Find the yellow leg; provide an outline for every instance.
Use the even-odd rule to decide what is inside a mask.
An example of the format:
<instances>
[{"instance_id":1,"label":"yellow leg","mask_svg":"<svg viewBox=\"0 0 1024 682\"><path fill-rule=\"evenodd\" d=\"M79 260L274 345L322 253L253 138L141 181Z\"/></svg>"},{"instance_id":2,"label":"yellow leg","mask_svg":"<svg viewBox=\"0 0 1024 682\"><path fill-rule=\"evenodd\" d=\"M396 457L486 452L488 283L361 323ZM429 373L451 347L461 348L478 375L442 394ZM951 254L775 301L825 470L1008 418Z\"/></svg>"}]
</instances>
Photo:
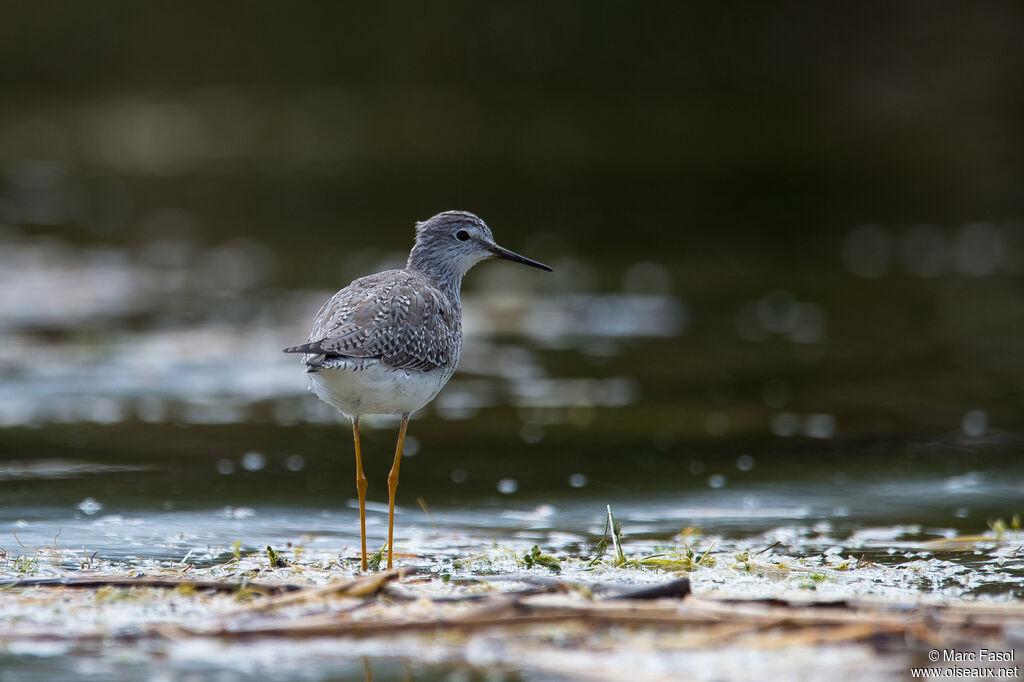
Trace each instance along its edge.
<instances>
[{"instance_id":1,"label":"yellow leg","mask_svg":"<svg viewBox=\"0 0 1024 682\"><path fill-rule=\"evenodd\" d=\"M362 569L364 572L368 570L367 560L365 516L365 498L367 487L367 479L364 473L361 458L361 454L359 430L359 418L355 416L352 420L356 462L356 480L358 496L360 521L362 560Z\"/></svg>"},{"instance_id":2,"label":"yellow leg","mask_svg":"<svg viewBox=\"0 0 1024 682\"><path fill-rule=\"evenodd\" d=\"M388 559L387 568L392 569L393 541L393 530L395 497L399 478L399 471L404 441L406 433L409 417L409 413L405 413L402 417L399 434L393 466L388 476L389 498L388 546Z\"/></svg>"}]
</instances>

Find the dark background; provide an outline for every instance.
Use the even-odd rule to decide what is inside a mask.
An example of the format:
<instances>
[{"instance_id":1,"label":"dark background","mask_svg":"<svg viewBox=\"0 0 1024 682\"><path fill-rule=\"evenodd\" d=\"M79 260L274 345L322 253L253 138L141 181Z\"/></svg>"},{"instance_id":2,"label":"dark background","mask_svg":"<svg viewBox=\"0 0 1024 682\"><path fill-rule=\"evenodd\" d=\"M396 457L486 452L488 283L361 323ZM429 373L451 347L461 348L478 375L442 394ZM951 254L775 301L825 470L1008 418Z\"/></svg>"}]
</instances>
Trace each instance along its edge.
<instances>
[{"instance_id":1,"label":"dark background","mask_svg":"<svg viewBox=\"0 0 1024 682\"><path fill-rule=\"evenodd\" d=\"M398 259L410 245L413 222L452 207L480 213L504 245L557 267L549 280L519 274L507 289L545 294L617 294L636 264L655 263L654 283L641 277L639 288L686 304L686 328L666 338L638 338L596 353L569 347L543 351L543 367L552 377L628 377L639 382L631 412L565 433L566 440L606 437L605 429L663 447L677 437L705 439L726 413L730 435L768 436L777 410L836 417L827 434L852 442L880 440L958 442L965 434L1010 442L1021 429L1024 385L1024 10L1019 3L902 2L843 5L804 3L511 3L361 6L331 2L115 3L4 3L0 25L0 248L57 243L64 267L107 247L143 271L180 265L191 288L156 294L127 312L102 308L81 318L38 315L63 297L17 279L3 285L24 309L2 322L11 349L1 360L5 380L30 378L43 355L87 367L79 352L119 335L202 328L228 321L286 320L258 355L302 340L318 300L378 264L366 251ZM794 302L810 302L820 326L802 341L762 326L786 318ZM218 249L243 244L239 271L222 268ZM768 384L777 378L785 385L783 400L764 400ZM466 281L471 293L492 280L474 271ZM75 290L75 272L57 291ZM298 304L288 292L315 292ZM8 382L14 401L26 391Z\"/></svg>"},{"instance_id":2,"label":"dark background","mask_svg":"<svg viewBox=\"0 0 1024 682\"><path fill-rule=\"evenodd\" d=\"M0 34L3 134L0 159L41 158L66 163L79 182L102 184L113 175L128 182L133 206L111 219L102 212L117 200L88 190L80 216L86 229L115 241L137 238L133 218L149 207L177 204L196 212L205 234L251 234L334 249L354 240L405 246L411 221L455 205L476 210L497 226L559 232L572 249L599 256L713 248L811 259L838 233L862 222L955 226L965 222L1015 220L1022 215L1024 48L1019 39L1023 12L1018 3L865 3L843 7L798 3L526 3L356 6L332 2L118 3L5 3ZM96 138L118 115L152 150L119 150ZM155 108L151 118L130 115L132 106ZM383 230L367 238L355 228Z\"/></svg>"}]
</instances>

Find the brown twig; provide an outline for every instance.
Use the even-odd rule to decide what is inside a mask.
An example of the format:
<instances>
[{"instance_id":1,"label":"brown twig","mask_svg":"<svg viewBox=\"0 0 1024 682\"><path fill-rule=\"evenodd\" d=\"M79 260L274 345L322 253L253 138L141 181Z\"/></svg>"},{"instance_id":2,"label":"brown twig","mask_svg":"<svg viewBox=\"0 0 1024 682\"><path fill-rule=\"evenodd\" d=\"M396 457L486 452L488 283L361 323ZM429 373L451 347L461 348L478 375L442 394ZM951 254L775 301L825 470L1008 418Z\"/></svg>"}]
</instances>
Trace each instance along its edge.
<instances>
[{"instance_id":1,"label":"brown twig","mask_svg":"<svg viewBox=\"0 0 1024 682\"><path fill-rule=\"evenodd\" d=\"M320 586L302 589L289 594L277 596L240 608L227 616L264 612L329 596L342 596L359 597L375 593L388 583L415 572L411 569L400 568L366 576L361 576L346 580L340 580Z\"/></svg>"},{"instance_id":2,"label":"brown twig","mask_svg":"<svg viewBox=\"0 0 1024 682\"><path fill-rule=\"evenodd\" d=\"M234 592L244 588L259 588L270 593L290 592L306 589L305 586L287 583L260 583L226 582L177 578L127 577L51 578L19 578L0 581L0 587L50 587L85 588L118 587L122 588L141 587L173 589L185 587L201 591Z\"/></svg>"}]
</instances>

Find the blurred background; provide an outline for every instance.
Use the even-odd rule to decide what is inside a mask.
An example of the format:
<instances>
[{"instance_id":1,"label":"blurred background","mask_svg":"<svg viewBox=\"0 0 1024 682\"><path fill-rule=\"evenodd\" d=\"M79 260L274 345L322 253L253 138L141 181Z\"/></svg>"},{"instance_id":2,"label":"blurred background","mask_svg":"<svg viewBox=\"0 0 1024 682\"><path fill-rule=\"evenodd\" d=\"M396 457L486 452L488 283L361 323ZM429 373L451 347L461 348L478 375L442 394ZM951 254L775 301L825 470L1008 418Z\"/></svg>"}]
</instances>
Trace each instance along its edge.
<instances>
[{"instance_id":1,"label":"blurred background","mask_svg":"<svg viewBox=\"0 0 1024 682\"><path fill-rule=\"evenodd\" d=\"M501 263L483 263L465 281L467 342L461 369L446 390L412 422L400 499L412 518L417 497L472 524L517 504L584 533L612 502L664 536L694 522L736 533L788 519L828 518L852 526L921 522L979 530L987 518L1019 512L1024 388L1024 11L1020 3L871 3L843 8L802 3L493 3L432 6L289 1L199 3L3 3L0 52L0 516L26 534L73 527L110 555L148 551L137 527L109 536L86 524L94 514L160 514L216 510L216 519L294 515L280 534L303 532L310 509L340 514L318 531L351 540L351 444L348 428L310 394L297 361L279 349L303 341L321 301L359 275L404 263L416 222L448 208L481 214L504 246L554 266L550 275ZM395 431L384 421L369 432L371 495L381 499ZM262 543L252 525L211 541ZM497 523L514 533L524 522L513 516Z\"/></svg>"}]
</instances>

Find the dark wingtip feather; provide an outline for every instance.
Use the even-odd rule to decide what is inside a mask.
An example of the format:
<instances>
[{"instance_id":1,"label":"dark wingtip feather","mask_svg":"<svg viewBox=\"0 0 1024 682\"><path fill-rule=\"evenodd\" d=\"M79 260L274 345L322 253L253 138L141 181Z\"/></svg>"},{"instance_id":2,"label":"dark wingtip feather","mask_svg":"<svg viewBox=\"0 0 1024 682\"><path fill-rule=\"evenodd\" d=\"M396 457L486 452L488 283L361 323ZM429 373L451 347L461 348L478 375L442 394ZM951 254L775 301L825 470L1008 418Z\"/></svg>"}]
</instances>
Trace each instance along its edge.
<instances>
[{"instance_id":1,"label":"dark wingtip feather","mask_svg":"<svg viewBox=\"0 0 1024 682\"><path fill-rule=\"evenodd\" d=\"M287 353L315 353L319 354L324 352L320 346L320 342L316 342L293 346L282 349L282 352Z\"/></svg>"}]
</instances>

